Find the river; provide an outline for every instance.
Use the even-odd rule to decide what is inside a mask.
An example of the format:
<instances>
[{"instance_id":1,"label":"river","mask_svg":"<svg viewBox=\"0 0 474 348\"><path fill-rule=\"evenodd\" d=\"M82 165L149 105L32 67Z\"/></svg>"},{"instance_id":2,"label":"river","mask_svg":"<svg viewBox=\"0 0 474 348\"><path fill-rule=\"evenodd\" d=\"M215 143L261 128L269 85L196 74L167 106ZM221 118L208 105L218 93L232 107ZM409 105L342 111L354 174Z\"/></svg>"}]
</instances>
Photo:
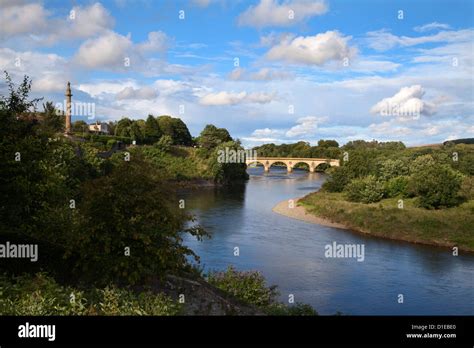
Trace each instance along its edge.
<instances>
[{"instance_id":1,"label":"river","mask_svg":"<svg viewBox=\"0 0 474 348\"><path fill-rule=\"evenodd\" d=\"M416 245L366 236L345 230L307 223L276 214L271 210L278 202L305 195L320 189L326 175L297 170L288 175L285 168L272 167L269 174L264 174L261 167L248 169L251 178L243 187L195 190L182 193L186 201L186 206L196 217L198 221L213 237L200 242L188 235L184 242L201 257L201 265L207 270L223 270L232 265L240 270L258 270L264 275L268 283L278 285L282 301L288 301L289 294L293 294L296 301L311 304L320 314L329 315L339 312L351 315L474 315L474 255L453 256L450 249ZM364 244L365 260L359 263L356 258L325 258L325 246L334 242L341 244ZM234 255L235 246L239 248L239 256ZM399 294L403 295L403 303L399 303Z\"/></svg>"}]
</instances>

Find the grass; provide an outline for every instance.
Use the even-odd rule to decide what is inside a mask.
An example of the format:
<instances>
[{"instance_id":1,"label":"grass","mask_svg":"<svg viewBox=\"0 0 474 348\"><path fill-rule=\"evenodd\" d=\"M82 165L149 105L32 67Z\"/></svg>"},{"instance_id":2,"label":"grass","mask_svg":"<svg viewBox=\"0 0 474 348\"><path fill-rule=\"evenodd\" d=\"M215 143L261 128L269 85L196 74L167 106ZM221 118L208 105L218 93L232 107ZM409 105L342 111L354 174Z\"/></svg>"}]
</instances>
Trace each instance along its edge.
<instances>
[{"instance_id":1,"label":"grass","mask_svg":"<svg viewBox=\"0 0 474 348\"><path fill-rule=\"evenodd\" d=\"M371 204L355 203L346 201L341 193L331 193L322 191L307 195L298 202L310 213L344 225L351 229L381 237L419 243L442 246L457 246L461 250L474 251L474 200L470 200L457 207L437 210L428 210L416 207L414 199L403 199L403 209L398 208L398 198L385 199L379 202Z\"/></svg>"}]
</instances>

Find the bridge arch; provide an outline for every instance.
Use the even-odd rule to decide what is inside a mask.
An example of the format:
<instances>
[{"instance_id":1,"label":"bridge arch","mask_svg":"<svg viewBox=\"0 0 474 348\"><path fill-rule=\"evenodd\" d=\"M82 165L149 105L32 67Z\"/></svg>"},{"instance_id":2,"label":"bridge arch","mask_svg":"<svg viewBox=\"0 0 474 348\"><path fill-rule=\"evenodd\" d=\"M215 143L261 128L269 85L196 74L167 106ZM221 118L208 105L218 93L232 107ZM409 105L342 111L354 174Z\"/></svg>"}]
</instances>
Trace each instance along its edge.
<instances>
[{"instance_id":1,"label":"bridge arch","mask_svg":"<svg viewBox=\"0 0 474 348\"><path fill-rule=\"evenodd\" d=\"M300 163L305 163L308 167L310 172L314 172L322 163L329 166L339 166L339 159L313 158L291 158L269 157L262 157L260 158L246 159L246 164L249 165L253 163L259 163L263 165L265 172L269 172L271 166L277 163L281 163L287 166L287 172L291 173L296 165Z\"/></svg>"}]
</instances>

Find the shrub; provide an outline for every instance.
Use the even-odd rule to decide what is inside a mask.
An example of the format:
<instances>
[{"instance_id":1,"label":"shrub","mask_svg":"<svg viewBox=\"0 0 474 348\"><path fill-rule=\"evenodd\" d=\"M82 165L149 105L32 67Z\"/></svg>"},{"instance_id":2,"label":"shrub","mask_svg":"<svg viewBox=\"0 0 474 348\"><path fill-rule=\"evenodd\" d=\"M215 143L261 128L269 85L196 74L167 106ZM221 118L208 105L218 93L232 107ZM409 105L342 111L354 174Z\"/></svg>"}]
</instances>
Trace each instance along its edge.
<instances>
[{"instance_id":1,"label":"shrub","mask_svg":"<svg viewBox=\"0 0 474 348\"><path fill-rule=\"evenodd\" d=\"M54 279L43 273L38 273L34 276L26 275L10 278L5 275L0 276L0 315L110 315L175 315L180 313L181 306L165 295L146 292L137 293L130 290L115 287L95 288L83 291L67 286L62 286L56 283Z\"/></svg>"},{"instance_id":2,"label":"shrub","mask_svg":"<svg viewBox=\"0 0 474 348\"><path fill-rule=\"evenodd\" d=\"M213 285L228 293L244 302L260 307L266 307L275 302L275 300L278 295L275 287L266 287L265 280L261 273L254 271L240 272L231 266L224 272L216 272L208 274L208 282Z\"/></svg>"},{"instance_id":3,"label":"shrub","mask_svg":"<svg viewBox=\"0 0 474 348\"><path fill-rule=\"evenodd\" d=\"M404 176L398 176L387 181L384 186L384 196L390 198L400 196L405 196L407 193L408 181L409 183L408 177Z\"/></svg>"},{"instance_id":4,"label":"shrub","mask_svg":"<svg viewBox=\"0 0 474 348\"><path fill-rule=\"evenodd\" d=\"M383 181L387 181L393 178L405 175L408 175L408 167L403 159L398 159L394 160L388 159L381 162L379 170L379 178L383 180Z\"/></svg>"},{"instance_id":5,"label":"shrub","mask_svg":"<svg viewBox=\"0 0 474 348\"><path fill-rule=\"evenodd\" d=\"M466 176L463 180L459 194L460 194L460 196L467 200L471 200L474 199L474 177L470 176Z\"/></svg>"},{"instance_id":6,"label":"shrub","mask_svg":"<svg viewBox=\"0 0 474 348\"><path fill-rule=\"evenodd\" d=\"M276 286L267 287L264 278L260 273L255 271L245 272L235 270L231 265L225 272L213 272L209 274L207 279L210 284L226 292L244 302L255 306L259 308L269 315L317 315L317 313L310 305L297 303L293 306L288 306L283 303L277 301L278 293Z\"/></svg>"},{"instance_id":7,"label":"shrub","mask_svg":"<svg viewBox=\"0 0 474 348\"><path fill-rule=\"evenodd\" d=\"M371 203L380 201L382 199L384 191L383 184L379 182L375 176L371 175L363 178L357 179L352 180L346 187L345 192L346 197L349 201L367 203Z\"/></svg>"},{"instance_id":8,"label":"shrub","mask_svg":"<svg viewBox=\"0 0 474 348\"><path fill-rule=\"evenodd\" d=\"M343 167L333 167L328 170L329 177L327 181L323 185L323 189L329 192L342 192L346 186L350 181L351 178L346 167L342 166Z\"/></svg>"},{"instance_id":9,"label":"shrub","mask_svg":"<svg viewBox=\"0 0 474 348\"><path fill-rule=\"evenodd\" d=\"M461 185L462 177L460 173L454 170L448 165L427 164L424 168L420 168L410 177L409 186L409 190L418 197L418 206L429 209L454 206L460 204L460 198L458 194Z\"/></svg>"}]
</instances>

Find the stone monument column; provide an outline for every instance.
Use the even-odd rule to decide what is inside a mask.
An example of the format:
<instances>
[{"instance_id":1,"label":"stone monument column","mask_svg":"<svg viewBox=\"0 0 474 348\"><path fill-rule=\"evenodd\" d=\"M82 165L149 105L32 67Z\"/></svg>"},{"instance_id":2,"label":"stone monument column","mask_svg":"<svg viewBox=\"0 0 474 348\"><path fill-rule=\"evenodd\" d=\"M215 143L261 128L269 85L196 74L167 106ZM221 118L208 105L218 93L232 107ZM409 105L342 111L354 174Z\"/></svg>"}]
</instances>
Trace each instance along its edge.
<instances>
[{"instance_id":1,"label":"stone monument column","mask_svg":"<svg viewBox=\"0 0 474 348\"><path fill-rule=\"evenodd\" d=\"M65 134L71 134L71 99L72 95L70 86L70 82L67 83L67 88L65 96L66 96L66 110L65 129Z\"/></svg>"}]
</instances>

